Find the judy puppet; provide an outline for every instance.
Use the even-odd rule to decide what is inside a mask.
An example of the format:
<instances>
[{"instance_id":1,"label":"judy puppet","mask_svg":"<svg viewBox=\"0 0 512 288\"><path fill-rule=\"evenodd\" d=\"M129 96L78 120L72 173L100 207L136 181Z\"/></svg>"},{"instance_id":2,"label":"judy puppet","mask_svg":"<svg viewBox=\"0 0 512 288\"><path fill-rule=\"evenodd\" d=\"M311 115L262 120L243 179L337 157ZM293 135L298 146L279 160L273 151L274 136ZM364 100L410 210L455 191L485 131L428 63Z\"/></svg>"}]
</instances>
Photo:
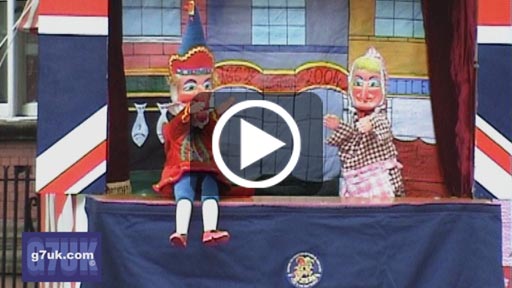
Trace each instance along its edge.
<instances>
[{"instance_id":1,"label":"judy puppet","mask_svg":"<svg viewBox=\"0 0 512 288\"><path fill-rule=\"evenodd\" d=\"M385 197L404 196L404 191L401 173L402 166L397 160L397 151L394 145L390 122L386 116L386 88L387 74L383 58L373 46L365 54L354 61L349 74L348 95L352 105L351 110L353 114L353 123L346 123L334 115L325 115L323 124L334 132L327 139L327 144L338 147L340 158L342 162L342 173L344 180L344 184L340 194L344 197Z\"/></svg>"}]
</instances>

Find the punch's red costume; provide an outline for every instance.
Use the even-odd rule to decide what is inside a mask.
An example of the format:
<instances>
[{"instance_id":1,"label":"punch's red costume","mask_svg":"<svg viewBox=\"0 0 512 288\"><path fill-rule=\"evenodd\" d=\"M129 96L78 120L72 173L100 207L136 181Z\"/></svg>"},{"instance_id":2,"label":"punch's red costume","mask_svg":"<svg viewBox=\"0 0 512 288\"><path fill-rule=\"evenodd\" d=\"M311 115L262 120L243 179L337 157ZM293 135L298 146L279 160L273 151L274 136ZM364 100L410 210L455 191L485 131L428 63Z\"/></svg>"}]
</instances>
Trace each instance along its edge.
<instances>
[{"instance_id":1,"label":"punch's red costume","mask_svg":"<svg viewBox=\"0 0 512 288\"><path fill-rule=\"evenodd\" d=\"M209 121L202 129L198 128L192 128L190 124L190 118L186 108L163 127L163 134L165 141L165 147L166 159L162 173L161 180L152 187L157 191L167 196L171 194L173 184L180 179L184 172L206 172L214 174L219 182L227 184L227 182L218 169L213 159L211 140L214 128L217 121L217 116L215 112L209 112Z\"/></svg>"}]
</instances>

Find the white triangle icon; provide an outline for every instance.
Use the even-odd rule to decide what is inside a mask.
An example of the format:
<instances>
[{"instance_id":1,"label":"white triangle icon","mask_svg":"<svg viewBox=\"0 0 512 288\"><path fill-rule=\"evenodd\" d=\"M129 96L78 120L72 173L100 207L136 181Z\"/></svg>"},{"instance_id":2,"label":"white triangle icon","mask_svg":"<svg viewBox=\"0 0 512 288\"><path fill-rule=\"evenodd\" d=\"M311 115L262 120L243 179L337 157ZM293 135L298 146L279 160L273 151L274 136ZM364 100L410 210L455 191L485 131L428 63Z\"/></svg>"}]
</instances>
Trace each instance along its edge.
<instances>
[{"instance_id":1,"label":"white triangle icon","mask_svg":"<svg viewBox=\"0 0 512 288\"><path fill-rule=\"evenodd\" d=\"M241 118L240 127L240 168L241 170L271 153L286 145L285 143L253 125L242 119Z\"/></svg>"}]
</instances>

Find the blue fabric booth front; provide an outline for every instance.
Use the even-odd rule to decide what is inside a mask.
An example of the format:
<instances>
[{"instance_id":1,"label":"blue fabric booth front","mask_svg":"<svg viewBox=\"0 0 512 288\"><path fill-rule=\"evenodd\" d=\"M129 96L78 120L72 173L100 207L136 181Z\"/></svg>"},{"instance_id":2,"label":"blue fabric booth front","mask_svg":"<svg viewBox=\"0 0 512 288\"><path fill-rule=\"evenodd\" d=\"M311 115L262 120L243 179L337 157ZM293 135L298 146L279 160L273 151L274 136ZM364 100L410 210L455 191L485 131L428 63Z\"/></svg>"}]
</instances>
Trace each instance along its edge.
<instances>
[{"instance_id":1,"label":"blue fabric booth front","mask_svg":"<svg viewBox=\"0 0 512 288\"><path fill-rule=\"evenodd\" d=\"M90 196L87 201L89 230L102 233L103 256L102 283L83 283L81 287L220 287L224 288L263 287L294 287L289 279L290 265L295 254L306 252L316 257L315 270L320 279L313 287L395 287L434 288L503 287L503 275L501 261L501 221L500 206L482 201L446 201L410 202L406 199L398 199L388 203L375 203L371 201L352 203L334 197L314 198L299 198L292 202L280 201L278 197L255 197L242 202L226 200L221 203L220 227L229 230L232 236L230 242L223 246L206 247L200 242L202 229L201 208L195 203L188 246L185 250L169 246L168 237L174 229L174 202L165 200L146 201L139 199L123 199L104 196Z\"/></svg>"}]
</instances>

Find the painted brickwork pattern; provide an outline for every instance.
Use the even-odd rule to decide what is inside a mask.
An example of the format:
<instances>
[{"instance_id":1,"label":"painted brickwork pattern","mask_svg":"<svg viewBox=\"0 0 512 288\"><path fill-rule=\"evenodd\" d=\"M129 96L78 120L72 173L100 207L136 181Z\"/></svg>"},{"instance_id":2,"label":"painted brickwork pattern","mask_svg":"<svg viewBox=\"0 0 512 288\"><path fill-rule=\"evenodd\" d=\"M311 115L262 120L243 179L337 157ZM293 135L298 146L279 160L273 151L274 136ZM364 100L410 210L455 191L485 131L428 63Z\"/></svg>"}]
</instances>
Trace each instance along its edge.
<instances>
[{"instance_id":1,"label":"painted brickwork pattern","mask_svg":"<svg viewBox=\"0 0 512 288\"><path fill-rule=\"evenodd\" d=\"M176 53L179 46L179 40L175 43L171 42L156 42L152 43L144 42L127 42L123 43L123 49L125 70L141 70L155 68L159 69L166 68L168 64L169 55ZM196 1L197 6L203 23L203 28L206 37L207 33L207 25L206 0ZM182 17L181 21L182 31L183 33L188 19L188 13L182 13Z\"/></svg>"}]
</instances>

